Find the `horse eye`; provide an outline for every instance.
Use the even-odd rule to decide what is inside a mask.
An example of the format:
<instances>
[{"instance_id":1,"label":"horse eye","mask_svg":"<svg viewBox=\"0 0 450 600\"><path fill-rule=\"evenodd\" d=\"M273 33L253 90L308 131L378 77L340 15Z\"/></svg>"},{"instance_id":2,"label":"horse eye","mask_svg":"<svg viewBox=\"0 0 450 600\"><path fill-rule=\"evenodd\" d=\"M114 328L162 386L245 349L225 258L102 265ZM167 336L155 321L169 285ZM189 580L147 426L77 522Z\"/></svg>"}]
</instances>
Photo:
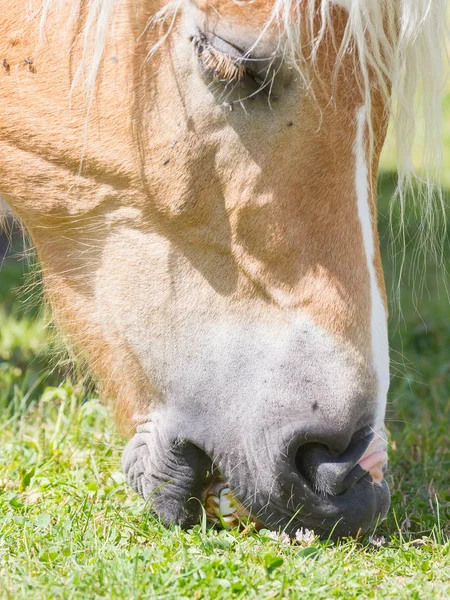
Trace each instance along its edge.
<instances>
[{"instance_id":1,"label":"horse eye","mask_svg":"<svg viewBox=\"0 0 450 600\"><path fill-rule=\"evenodd\" d=\"M223 40L219 40L222 48L217 47L219 44L213 44L205 35L201 34L196 36L191 36L190 39L205 70L213 75L213 77L225 82L240 82L249 72L248 65L244 54Z\"/></svg>"}]
</instances>

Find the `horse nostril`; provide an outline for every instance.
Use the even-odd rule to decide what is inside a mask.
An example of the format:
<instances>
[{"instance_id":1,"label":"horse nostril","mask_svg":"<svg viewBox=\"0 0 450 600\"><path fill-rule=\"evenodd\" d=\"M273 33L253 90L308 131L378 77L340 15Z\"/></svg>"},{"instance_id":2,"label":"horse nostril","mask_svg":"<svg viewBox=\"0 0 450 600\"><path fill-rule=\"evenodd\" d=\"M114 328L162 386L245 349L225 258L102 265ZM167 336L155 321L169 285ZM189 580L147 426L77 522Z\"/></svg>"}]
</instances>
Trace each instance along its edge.
<instances>
[{"instance_id":1,"label":"horse nostril","mask_svg":"<svg viewBox=\"0 0 450 600\"><path fill-rule=\"evenodd\" d=\"M367 472L357 464L371 442L372 434L362 437L359 431L354 437L345 452L339 454L329 449L327 445L317 442L303 444L298 447L295 457L295 464L298 472L311 486L318 493L329 495L338 495L344 493L355 485Z\"/></svg>"}]
</instances>

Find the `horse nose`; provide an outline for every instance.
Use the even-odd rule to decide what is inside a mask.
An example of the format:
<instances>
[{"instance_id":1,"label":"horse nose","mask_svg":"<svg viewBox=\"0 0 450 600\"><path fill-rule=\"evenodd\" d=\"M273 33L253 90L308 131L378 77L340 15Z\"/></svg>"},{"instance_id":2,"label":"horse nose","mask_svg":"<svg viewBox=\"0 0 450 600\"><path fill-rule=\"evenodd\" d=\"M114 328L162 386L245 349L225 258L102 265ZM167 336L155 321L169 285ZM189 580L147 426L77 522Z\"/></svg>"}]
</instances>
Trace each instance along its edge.
<instances>
[{"instance_id":1,"label":"horse nose","mask_svg":"<svg viewBox=\"0 0 450 600\"><path fill-rule=\"evenodd\" d=\"M308 436L309 439L313 438L315 442L306 442L299 439L295 456L295 466L302 478L307 481L315 492L325 495L338 495L343 494L352 488L368 472L359 463L364 466L370 462L364 459L370 452L374 435L372 428L368 427L358 431L351 439L344 451L338 451L339 444L336 444L337 435L331 431L317 436ZM385 459L385 454L378 456L380 460Z\"/></svg>"}]
</instances>

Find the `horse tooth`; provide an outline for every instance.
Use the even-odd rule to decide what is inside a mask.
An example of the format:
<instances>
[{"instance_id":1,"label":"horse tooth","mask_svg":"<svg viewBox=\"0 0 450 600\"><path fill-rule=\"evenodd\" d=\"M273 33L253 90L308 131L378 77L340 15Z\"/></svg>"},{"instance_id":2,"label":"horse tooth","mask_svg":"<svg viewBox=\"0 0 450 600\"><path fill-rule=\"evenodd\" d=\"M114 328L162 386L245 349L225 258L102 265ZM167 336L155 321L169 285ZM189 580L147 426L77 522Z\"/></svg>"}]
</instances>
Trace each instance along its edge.
<instances>
[{"instance_id":1,"label":"horse tooth","mask_svg":"<svg viewBox=\"0 0 450 600\"><path fill-rule=\"evenodd\" d=\"M218 516L218 515L220 511L220 502L218 497L216 496L209 495L206 499L204 503L204 507L206 512L208 516Z\"/></svg>"},{"instance_id":2,"label":"horse tooth","mask_svg":"<svg viewBox=\"0 0 450 600\"><path fill-rule=\"evenodd\" d=\"M230 516L222 517L223 521L227 526L227 528L229 528L236 527L239 523L239 519L234 515L228 515Z\"/></svg>"},{"instance_id":3,"label":"horse tooth","mask_svg":"<svg viewBox=\"0 0 450 600\"><path fill-rule=\"evenodd\" d=\"M228 516L233 514L236 512L236 508L233 505L233 497L229 488L225 488L220 495L220 512L223 517Z\"/></svg>"}]
</instances>

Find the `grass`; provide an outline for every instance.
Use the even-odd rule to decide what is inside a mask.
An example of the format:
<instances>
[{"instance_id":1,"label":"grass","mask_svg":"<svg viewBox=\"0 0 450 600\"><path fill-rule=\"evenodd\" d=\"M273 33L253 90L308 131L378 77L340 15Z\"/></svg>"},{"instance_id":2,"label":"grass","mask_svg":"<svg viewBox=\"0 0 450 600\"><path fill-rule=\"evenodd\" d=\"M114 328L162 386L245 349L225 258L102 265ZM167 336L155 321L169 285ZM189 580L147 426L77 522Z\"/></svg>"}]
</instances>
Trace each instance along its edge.
<instances>
[{"instance_id":1,"label":"grass","mask_svg":"<svg viewBox=\"0 0 450 600\"><path fill-rule=\"evenodd\" d=\"M391 322L393 377L388 410L392 507L388 519L378 527L377 534L386 538L379 548L368 540L344 540L334 545L317 541L304 548L273 539L264 532L217 531L202 524L185 533L176 527L166 530L125 483L119 467L123 442L115 431L111 415L85 388L60 371L51 371L52 349L40 310L30 311L18 291L28 264L10 259L3 266L0 276L0 598L124 598L293 598L311 599L346 598L450 598L450 308L440 272L429 262L421 289L406 278L400 290L403 315L394 312ZM387 258L387 205L392 189L392 178L384 176L380 185L380 222L388 287L393 285L392 261ZM407 248L407 267L414 262L411 246ZM412 218L408 231L412 237L418 225Z\"/></svg>"}]
</instances>

